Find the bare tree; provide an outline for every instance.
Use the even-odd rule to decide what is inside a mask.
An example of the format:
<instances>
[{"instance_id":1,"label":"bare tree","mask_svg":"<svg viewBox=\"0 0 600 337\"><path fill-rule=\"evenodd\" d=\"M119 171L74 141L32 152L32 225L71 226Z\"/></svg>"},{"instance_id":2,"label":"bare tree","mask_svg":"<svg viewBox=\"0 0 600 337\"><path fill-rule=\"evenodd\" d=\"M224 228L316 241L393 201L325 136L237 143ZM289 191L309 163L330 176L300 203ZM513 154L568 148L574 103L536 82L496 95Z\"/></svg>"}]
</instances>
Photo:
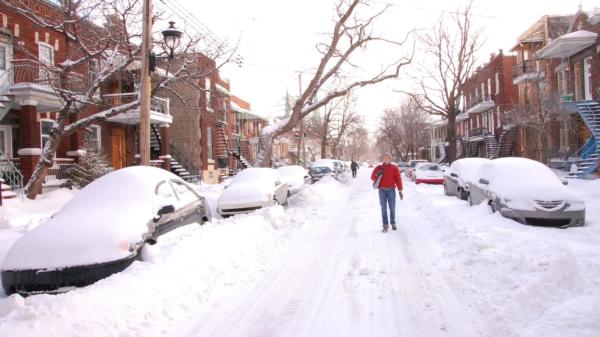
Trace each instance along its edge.
<instances>
[{"instance_id":1,"label":"bare tree","mask_svg":"<svg viewBox=\"0 0 600 337\"><path fill-rule=\"evenodd\" d=\"M426 145L426 127L428 124L428 114L420 108L421 102L416 102L410 98L401 103L401 105L397 108L385 110L383 115L380 120L379 125L378 132L380 136L379 141L380 144L386 144L394 150L395 156L403 161L414 158L420 146Z\"/></svg>"},{"instance_id":2,"label":"bare tree","mask_svg":"<svg viewBox=\"0 0 600 337\"><path fill-rule=\"evenodd\" d=\"M34 26L60 35L66 43L66 60L60 63L58 68L39 61L36 55L29 55L30 61L38 68L40 74L48 74L48 83L61 99L62 107L57 113L56 122L44 147L38 163L25 187L26 196L33 199L41 192L42 183L48 169L53 166L55 154L62 139L97 122L106 121L110 118L139 107L139 99L134 99L129 102L122 102L104 110L99 109L98 95L111 79L122 74L129 74L135 77L140 59L141 18L142 10L141 2L137 0L61 0L58 4L60 15L54 16L40 16L28 4L27 0L8 0L2 4L29 19ZM213 59L229 54L223 63L229 61L233 54L226 51L225 45L185 33L174 61L160 64L163 76L153 76L152 96L164 92L170 92L180 99L184 99L171 88L175 83L184 82L197 86L199 79L215 71L222 65L205 67L199 64L197 55L201 53ZM92 63L97 64L98 68L93 77L89 76L81 81L73 81L74 78L81 78L80 72L91 67ZM156 47L163 46L160 38L153 42ZM159 13L154 15L154 22L159 18ZM103 22L105 26L97 26L98 22Z\"/></svg>"},{"instance_id":3,"label":"bare tree","mask_svg":"<svg viewBox=\"0 0 600 337\"><path fill-rule=\"evenodd\" d=\"M366 158L369 148L369 133L367 129L360 123L357 127L352 129L345 137L344 148L345 152L349 155L350 159L356 160L360 160Z\"/></svg>"},{"instance_id":4,"label":"bare tree","mask_svg":"<svg viewBox=\"0 0 600 337\"><path fill-rule=\"evenodd\" d=\"M427 56L431 58L432 64L425 63L421 70L424 75L419 84L419 88L412 92L404 92L419 102L420 108L430 114L443 117L448 123L446 140L449 144L447 151L447 157L450 162L454 161L457 156L455 126L463 90L463 86L476 63L476 54L483 42L482 32L474 26L472 18L472 2L463 9L459 9L450 15L442 14L437 22L429 32L421 38Z\"/></svg>"},{"instance_id":5,"label":"bare tree","mask_svg":"<svg viewBox=\"0 0 600 337\"><path fill-rule=\"evenodd\" d=\"M257 162L258 166L269 166L271 155L273 138L295 128L303 119L335 98L344 96L354 89L375 84L398 77L401 68L411 62L412 56L402 56L392 63L385 66L376 74L361 80L356 80L343 85L335 85L336 79L343 72L346 67L356 67L351 62L351 57L370 46L374 42L380 42L395 46L403 46L410 36L409 32L402 41L394 41L374 35L373 23L389 8L389 4L379 12L362 19L358 13L358 7L367 5L364 0L340 0L336 7L336 17L333 29L329 37L329 42L318 44L317 49L323 55L308 84L293 104L290 116L278 122L263 129L259 138L259 153Z\"/></svg>"}]
</instances>

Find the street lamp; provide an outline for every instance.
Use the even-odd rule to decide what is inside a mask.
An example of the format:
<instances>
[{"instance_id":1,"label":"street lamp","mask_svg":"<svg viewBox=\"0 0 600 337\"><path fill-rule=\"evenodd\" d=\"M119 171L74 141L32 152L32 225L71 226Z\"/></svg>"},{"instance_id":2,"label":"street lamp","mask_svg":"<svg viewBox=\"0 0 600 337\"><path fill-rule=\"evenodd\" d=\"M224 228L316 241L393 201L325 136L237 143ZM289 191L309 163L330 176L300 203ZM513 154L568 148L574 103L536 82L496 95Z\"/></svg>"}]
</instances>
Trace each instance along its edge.
<instances>
[{"instance_id":1,"label":"street lamp","mask_svg":"<svg viewBox=\"0 0 600 337\"><path fill-rule=\"evenodd\" d=\"M163 38L165 44L169 50L169 57L168 55L169 60L173 60L174 56L174 50L178 47L180 43L180 39L182 35L182 32L178 30L174 27L175 21L169 21L169 27L162 31Z\"/></svg>"}]
</instances>

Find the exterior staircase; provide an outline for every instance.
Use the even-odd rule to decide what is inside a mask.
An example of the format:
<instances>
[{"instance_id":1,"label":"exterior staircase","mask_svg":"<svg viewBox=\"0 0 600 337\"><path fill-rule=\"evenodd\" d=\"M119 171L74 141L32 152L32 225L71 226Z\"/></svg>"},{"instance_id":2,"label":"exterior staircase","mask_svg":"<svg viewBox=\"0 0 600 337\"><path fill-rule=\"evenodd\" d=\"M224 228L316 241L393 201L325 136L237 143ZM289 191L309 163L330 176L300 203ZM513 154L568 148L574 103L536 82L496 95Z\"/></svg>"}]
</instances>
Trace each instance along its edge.
<instances>
[{"instance_id":1,"label":"exterior staircase","mask_svg":"<svg viewBox=\"0 0 600 337\"><path fill-rule=\"evenodd\" d=\"M13 83L13 74L12 67L9 67L3 74L0 78L0 121L4 118L9 111L13 105L13 101L10 97L10 88Z\"/></svg>"},{"instance_id":2,"label":"exterior staircase","mask_svg":"<svg viewBox=\"0 0 600 337\"><path fill-rule=\"evenodd\" d=\"M228 158L228 155L231 153L227 137L225 127L226 129L226 124L221 123L217 128L217 158Z\"/></svg>"},{"instance_id":3,"label":"exterior staircase","mask_svg":"<svg viewBox=\"0 0 600 337\"><path fill-rule=\"evenodd\" d=\"M466 157L479 157L479 141L469 141L467 144L467 148Z\"/></svg>"},{"instance_id":4,"label":"exterior staircase","mask_svg":"<svg viewBox=\"0 0 600 337\"><path fill-rule=\"evenodd\" d=\"M580 149L567 161L570 165L575 164L578 169L570 173L569 177L576 178L584 178L596 172L598 168L598 161L600 157L600 146L597 145L600 138L600 101L580 101L565 103L566 108L576 111L589 129L591 133L591 137L581 149Z\"/></svg>"},{"instance_id":5,"label":"exterior staircase","mask_svg":"<svg viewBox=\"0 0 600 337\"><path fill-rule=\"evenodd\" d=\"M487 158L489 159L493 159L498 158L499 148L498 142L493 134L489 134L484 136L484 141L486 145L486 150Z\"/></svg>"},{"instance_id":6,"label":"exterior staircase","mask_svg":"<svg viewBox=\"0 0 600 337\"><path fill-rule=\"evenodd\" d=\"M170 145L169 153L171 157L163 160L169 160L171 172L177 175L185 181L192 183L198 183L201 179L200 171L190 163L184 160L184 155L171 145ZM158 159L161 153L161 137L155 125L151 125L151 137L150 141L151 151L153 159Z\"/></svg>"},{"instance_id":7,"label":"exterior staircase","mask_svg":"<svg viewBox=\"0 0 600 337\"><path fill-rule=\"evenodd\" d=\"M457 159L465 157L464 156L464 148L462 139L457 139L456 142L456 153L457 153L456 157Z\"/></svg>"},{"instance_id":8,"label":"exterior staircase","mask_svg":"<svg viewBox=\"0 0 600 337\"><path fill-rule=\"evenodd\" d=\"M514 149L516 137L516 128L512 127L513 128L509 128L503 129L502 134L501 132L498 148L498 157L509 157L514 155Z\"/></svg>"}]
</instances>

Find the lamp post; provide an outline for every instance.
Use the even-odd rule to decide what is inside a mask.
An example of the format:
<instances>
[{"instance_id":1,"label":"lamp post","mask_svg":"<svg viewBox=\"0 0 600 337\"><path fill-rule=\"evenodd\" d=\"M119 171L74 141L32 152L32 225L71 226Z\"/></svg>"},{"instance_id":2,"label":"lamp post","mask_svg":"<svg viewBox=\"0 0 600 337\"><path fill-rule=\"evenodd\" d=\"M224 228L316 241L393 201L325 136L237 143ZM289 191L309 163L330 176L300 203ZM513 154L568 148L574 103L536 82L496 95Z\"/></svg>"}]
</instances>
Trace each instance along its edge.
<instances>
[{"instance_id":1,"label":"lamp post","mask_svg":"<svg viewBox=\"0 0 600 337\"><path fill-rule=\"evenodd\" d=\"M142 39L141 56L142 54L140 81L140 123L139 127L140 139L140 165L144 165L148 166L150 163L150 123L151 73L154 69L155 58L152 52L151 32L152 30L152 0L144 0L143 6ZM168 57L171 61L174 57L174 49L178 47L182 32L177 30L174 26L174 22L171 21L169 27L162 32L163 37L165 44L170 50Z\"/></svg>"}]
</instances>

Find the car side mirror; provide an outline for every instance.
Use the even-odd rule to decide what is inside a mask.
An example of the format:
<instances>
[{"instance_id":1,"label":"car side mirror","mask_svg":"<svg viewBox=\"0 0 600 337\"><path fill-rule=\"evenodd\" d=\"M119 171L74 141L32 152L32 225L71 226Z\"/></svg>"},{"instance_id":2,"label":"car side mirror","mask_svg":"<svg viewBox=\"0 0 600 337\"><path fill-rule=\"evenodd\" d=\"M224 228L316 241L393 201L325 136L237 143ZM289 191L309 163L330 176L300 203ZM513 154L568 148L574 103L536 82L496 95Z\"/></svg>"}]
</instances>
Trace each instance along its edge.
<instances>
[{"instance_id":1,"label":"car side mirror","mask_svg":"<svg viewBox=\"0 0 600 337\"><path fill-rule=\"evenodd\" d=\"M163 215L172 213L176 210L175 209L173 205L166 205L162 207L161 207L157 213L157 217L158 215L159 217Z\"/></svg>"},{"instance_id":2,"label":"car side mirror","mask_svg":"<svg viewBox=\"0 0 600 337\"><path fill-rule=\"evenodd\" d=\"M485 179L481 178L479 181L480 184L487 185L489 184L489 181Z\"/></svg>"},{"instance_id":3,"label":"car side mirror","mask_svg":"<svg viewBox=\"0 0 600 337\"><path fill-rule=\"evenodd\" d=\"M567 185L569 184L568 180L564 179L562 180L562 184L566 186Z\"/></svg>"},{"instance_id":4,"label":"car side mirror","mask_svg":"<svg viewBox=\"0 0 600 337\"><path fill-rule=\"evenodd\" d=\"M455 173L451 173L450 176L456 178L458 178L458 175Z\"/></svg>"}]
</instances>

